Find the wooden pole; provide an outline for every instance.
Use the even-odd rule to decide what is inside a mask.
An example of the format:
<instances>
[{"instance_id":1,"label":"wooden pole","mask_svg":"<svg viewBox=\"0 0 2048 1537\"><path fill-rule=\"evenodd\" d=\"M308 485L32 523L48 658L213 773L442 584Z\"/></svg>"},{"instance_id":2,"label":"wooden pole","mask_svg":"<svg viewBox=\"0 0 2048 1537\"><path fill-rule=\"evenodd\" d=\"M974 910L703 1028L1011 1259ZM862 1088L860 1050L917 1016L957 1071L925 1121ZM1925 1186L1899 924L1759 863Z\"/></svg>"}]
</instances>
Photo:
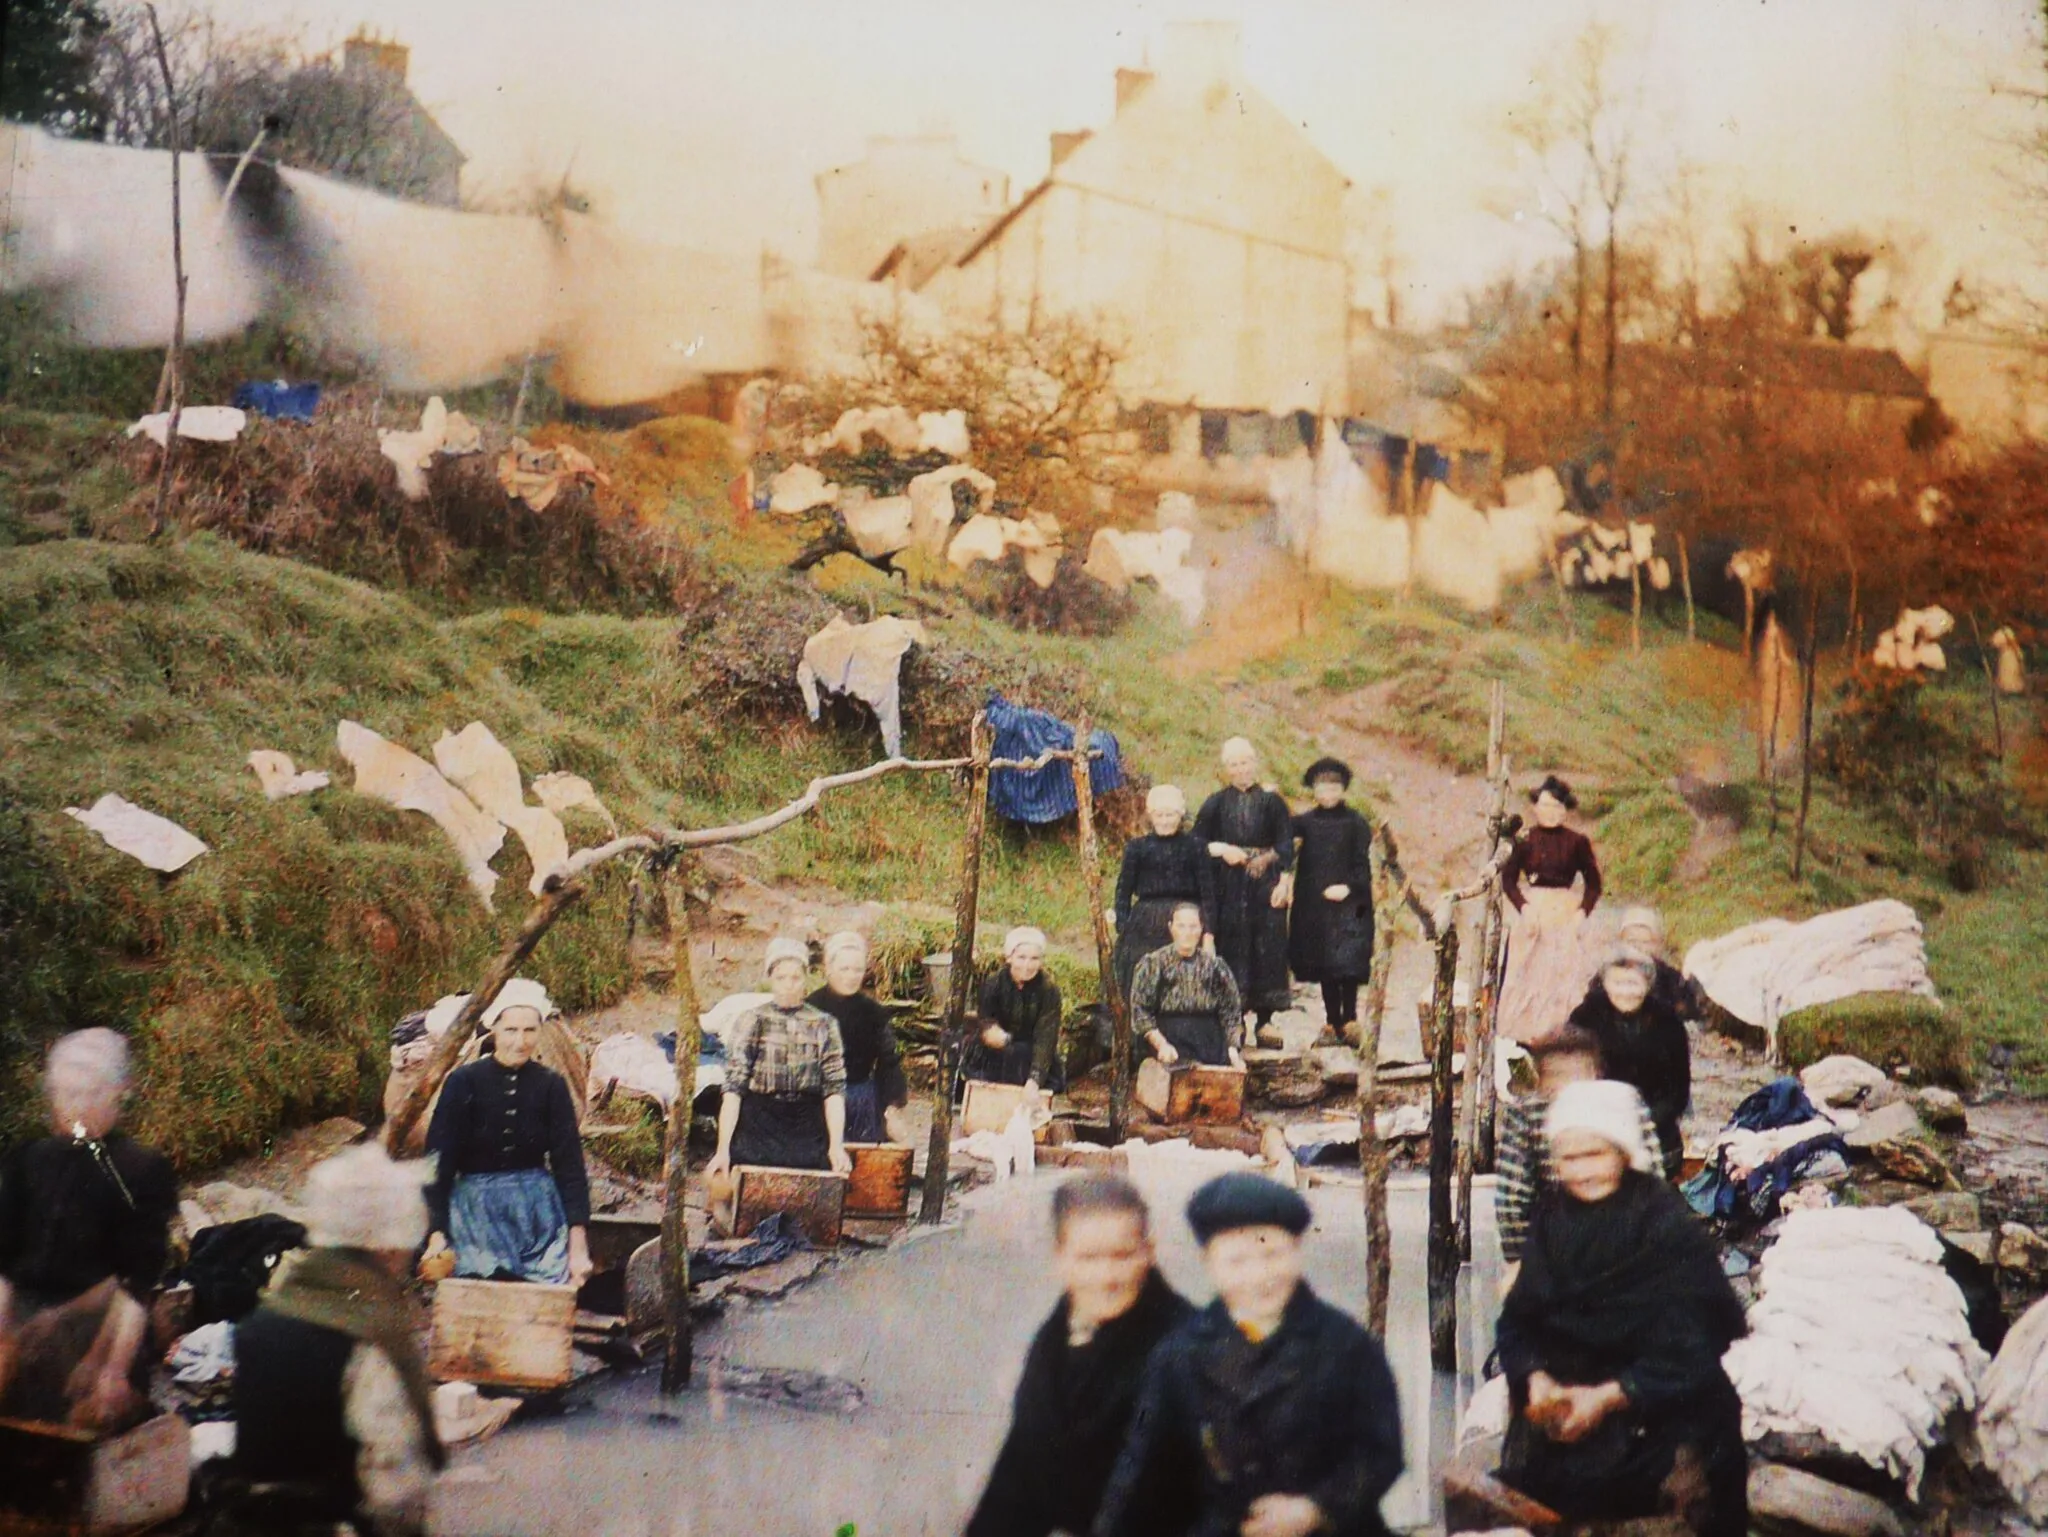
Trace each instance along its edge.
<instances>
[{"instance_id":1,"label":"wooden pole","mask_svg":"<svg viewBox=\"0 0 2048 1537\"><path fill-rule=\"evenodd\" d=\"M1102 893L1102 882L1093 803L1089 716L1083 711L1075 727L1075 749L1072 766L1077 805L1079 855L1090 909L1098 966L1098 991L1111 1012L1112 1028L1111 1089L1109 1107L1109 1128L1112 1146L1124 1139L1131 1083L1131 1029L1128 1004L1116 982L1113 949Z\"/></svg>"},{"instance_id":2,"label":"wooden pole","mask_svg":"<svg viewBox=\"0 0 2048 1537\"><path fill-rule=\"evenodd\" d=\"M1555 590L1569 643L1577 644L1577 636L1575 622L1565 585L1562 564L1553 548L1550 554L1549 562L1554 581Z\"/></svg>"},{"instance_id":3,"label":"wooden pole","mask_svg":"<svg viewBox=\"0 0 2048 1537\"><path fill-rule=\"evenodd\" d=\"M664 1153L664 1203L660 1237L662 1300L667 1335L660 1391L673 1396L689 1384L693 1366L693 1335L690 1311L687 1205L689 1147L700 1045L700 1003L694 980L688 900L688 855L678 855L662 881L673 959L672 987L676 1004L676 1092L668 1116Z\"/></svg>"},{"instance_id":4,"label":"wooden pole","mask_svg":"<svg viewBox=\"0 0 2048 1537\"><path fill-rule=\"evenodd\" d=\"M1770 682L1767 732L1763 740L1764 774L1770 809L1768 835L1774 839L1778 827L1779 807L1776 768L1779 722L1782 706L1783 669L1785 661L1782 631L1773 612L1766 622L1762 643L1770 673Z\"/></svg>"},{"instance_id":5,"label":"wooden pole","mask_svg":"<svg viewBox=\"0 0 2048 1537\"><path fill-rule=\"evenodd\" d=\"M1801 782L1795 827L1795 844L1792 872L1793 880L1801 879L1812 781L1812 736L1818 654L1818 628L1819 588L1816 580L1809 598L1805 644L1806 657L1800 732Z\"/></svg>"},{"instance_id":6,"label":"wooden pole","mask_svg":"<svg viewBox=\"0 0 2048 1537\"><path fill-rule=\"evenodd\" d=\"M393 1156L401 1156L417 1123L449 1072L456 1066L480 1018L555 921L585 893L585 887L575 881L552 882L529 911L520 928L469 995L441 1039L427 1069L386 1124L384 1143Z\"/></svg>"},{"instance_id":7,"label":"wooden pole","mask_svg":"<svg viewBox=\"0 0 2048 1537\"><path fill-rule=\"evenodd\" d=\"M1402 909L1383 859L1373 862L1375 944L1361 1017L1357 1103L1360 1122L1360 1158L1367 1233L1367 1327L1383 1339L1387 1329L1391 1270L1391 1241L1387 1201L1388 1153L1377 1132L1377 1065L1383 1028L1394 927Z\"/></svg>"},{"instance_id":8,"label":"wooden pole","mask_svg":"<svg viewBox=\"0 0 2048 1537\"><path fill-rule=\"evenodd\" d=\"M172 246L175 293L174 323L167 363L169 390L169 415L149 531L151 540L160 536L165 527L182 410L183 392L182 364L188 279L182 257L181 158L182 140L176 91L155 7L145 4L154 50L165 89L171 173L173 240Z\"/></svg>"},{"instance_id":9,"label":"wooden pole","mask_svg":"<svg viewBox=\"0 0 2048 1537\"><path fill-rule=\"evenodd\" d=\"M932 1121L918 1223L932 1226L943 1220L948 1175L955 1081L964 1047L974 976L974 952L982 846L986 818L990 756L990 739L985 714L978 712L971 727L967 822L963 843L946 1016L941 1023L932 1102Z\"/></svg>"},{"instance_id":10,"label":"wooden pole","mask_svg":"<svg viewBox=\"0 0 2048 1537\"><path fill-rule=\"evenodd\" d=\"M1490 979L1485 975L1497 922L1498 895L1489 889L1480 930L1479 959L1482 972L1468 1024L1462 1112L1462 1131L1455 1154L1457 1252L1461 1263L1469 1262L1472 1250L1471 1194L1484 1123L1492 1118L1493 1043L1486 997ZM1497 679L1491 686L1487 759L1489 781L1494 785L1494 801L1487 818L1489 866L1497 850L1505 803L1505 786L1502 775L1505 698L1505 684Z\"/></svg>"},{"instance_id":11,"label":"wooden pole","mask_svg":"<svg viewBox=\"0 0 2048 1537\"><path fill-rule=\"evenodd\" d=\"M1428 1213L1427 1288L1431 1360L1437 1371L1456 1370L1456 1282L1459 1266L1452 1202L1454 1084L1452 1072L1455 1039L1454 994L1459 939L1455 922L1445 922L1436 940L1436 965L1432 1001L1427 1019L1431 1035L1426 1043L1431 1053L1431 1106Z\"/></svg>"},{"instance_id":12,"label":"wooden pole","mask_svg":"<svg viewBox=\"0 0 2048 1537\"><path fill-rule=\"evenodd\" d=\"M1996 756L2003 763L2005 748L2002 725L2002 709L1995 667L1990 650L1986 648L1974 608L1969 614L1973 635L1989 688Z\"/></svg>"},{"instance_id":13,"label":"wooden pole","mask_svg":"<svg viewBox=\"0 0 2048 1537\"><path fill-rule=\"evenodd\" d=\"M1631 558L1632 599L1631 620L1631 649L1633 654L1640 654L1642 647L1641 627L1642 593L1641 562Z\"/></svg>"},{"instance_id":14,"label":"wooden pole","mask_svg":"<svg viewBox=\"0 0 2048 1537\"><path fill-rule=\"evenodd\" d=\"M1693 592L1690 574L1688 544L1682 533L1677 539L1680 564L1681 583L1686 606L1688 643L1696 640L1696 616Z\"/></svg>"}]
</instances>

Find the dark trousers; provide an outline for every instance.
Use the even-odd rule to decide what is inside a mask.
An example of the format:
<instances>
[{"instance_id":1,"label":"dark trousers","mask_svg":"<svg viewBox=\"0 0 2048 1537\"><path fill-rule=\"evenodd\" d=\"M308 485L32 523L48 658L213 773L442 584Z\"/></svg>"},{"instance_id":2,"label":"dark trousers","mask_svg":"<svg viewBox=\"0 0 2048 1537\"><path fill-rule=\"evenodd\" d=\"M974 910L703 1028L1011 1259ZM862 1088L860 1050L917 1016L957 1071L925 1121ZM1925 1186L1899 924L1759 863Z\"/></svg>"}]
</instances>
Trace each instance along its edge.
<instances>
[{"instance_id":1,"label":"dark trousers","mask_svg":"<svg viewBox=\"0 0 2048 1537\"><path fill-rule=\"evenodd\" d=\"M1341 1031L1343 1026L1356 1022L1359 983L1355 981L1324 981L1320 986L1328 1027L1334 1031Z\"/></svg>"}]
</instances>

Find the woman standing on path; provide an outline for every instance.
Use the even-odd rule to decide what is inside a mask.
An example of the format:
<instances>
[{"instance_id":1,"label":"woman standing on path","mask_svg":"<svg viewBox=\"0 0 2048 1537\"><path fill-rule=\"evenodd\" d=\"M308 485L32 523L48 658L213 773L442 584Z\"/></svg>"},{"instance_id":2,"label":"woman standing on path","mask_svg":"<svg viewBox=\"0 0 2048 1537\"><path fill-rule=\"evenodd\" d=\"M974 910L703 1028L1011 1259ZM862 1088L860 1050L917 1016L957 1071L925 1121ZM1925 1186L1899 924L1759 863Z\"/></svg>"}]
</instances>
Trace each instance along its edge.
<instances>
[{"instance_id":1,"label":"woman standing on path","mask_svg":"<svg viewBox=\"0 0 2048 1537\"><path fill-rule=\"evenodd\" d=\"M1586 954L1584 929L1602 894L1602 878L1590 839L1563 824L1578 802L1568 784L1552 774L1533 793L1535 825L1522 835L1501 872L1502 893L1518 913L1508 945L1498 1018L1502 1038L1521 1043L1563 1024L1581 999L1593 968Z\"/></svg>"},{"instance_id":2,"label":"woman standing on path","mask_svg":"<svg viewBox=\"0 0 2048 1537\"><path fill-rule=\"evenodd\" d=\"M1142 957L1170 943L1169 925L1174 909L1183 902L1195 902L1202 913L1204 933L1214 934L1216 917L1214 865L1200 839L1189 828L1184 793L1174 785L1160 784L1148 791L1145 808L1153 831L1126 842L1115 895L1114 913L1117 939L1112 963L1117 987L1128 999L1132 974Z\"/></svg>"},{"instance_id":3,"label":"woman standing on path","mask_svg":"<svg viewBox=\"0 0 2048 1537\"><path fill-rule=\"evenodd\" d=\"M1282 796L1258 783L1259 758L1249 741L1239 736L1223 743L1220 758L1228 783L1204 801L1193 830L1211 858L1216 892L1215 948L1232 972L1244 1005L1260 1025L1290 1005L1287 906L1291 898L1294 845L1291 814Z\"/></svg>"},{"instance_id":4,"label":"woman standing on path","mask_svg":"<svg viewBox=\"0 0 2048 1537\"><path fill-rule=\"evenodd\" d=\"M1296 848L1296 898L1291 908L1288 956L1294 978L1321 985L1329 1043L1351 1034L1356 1024L1358 989L1369 978L1374 940L1370 860L1372 829L1364 816L1344 802L1353 774L1343 761L1325 756L1309 767L1303 782L1314 793L1316 805L1292 818Z\"/></svg>"}]
</instances>

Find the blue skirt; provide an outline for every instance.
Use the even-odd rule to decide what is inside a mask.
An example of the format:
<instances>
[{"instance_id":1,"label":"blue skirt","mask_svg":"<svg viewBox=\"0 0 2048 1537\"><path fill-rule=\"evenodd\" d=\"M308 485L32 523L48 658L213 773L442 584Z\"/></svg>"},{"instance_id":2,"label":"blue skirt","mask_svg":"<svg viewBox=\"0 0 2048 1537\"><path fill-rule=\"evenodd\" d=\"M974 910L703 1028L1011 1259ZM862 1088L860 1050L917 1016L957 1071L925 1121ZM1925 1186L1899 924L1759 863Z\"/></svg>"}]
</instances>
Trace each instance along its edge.
<instances>
[{"instance_id":1,"label":"blue skirt","mask_svg":"<svg viewBox=\"0 0 2048 1537\"><path fill-rule=\"evenodd\" d=\"M870 1144L885 1141L882 1114L878 1099L876 1082L872 1078L862 1083L848 1085L845 1094L845 1142Z\"/></svg>"},{"instance_id":2,"label":"blue skirt","mask_svg":"<svg viewBox=\"0 0 2048 1537\"><path fill-rule=\"evenodd\" d=\"M545 1169L459 1175L450 1199L449 1236L457 1256L456 1276L561 1284L569 1282L567 1220L553 1176Z\"/></svg>"}]
</instances>

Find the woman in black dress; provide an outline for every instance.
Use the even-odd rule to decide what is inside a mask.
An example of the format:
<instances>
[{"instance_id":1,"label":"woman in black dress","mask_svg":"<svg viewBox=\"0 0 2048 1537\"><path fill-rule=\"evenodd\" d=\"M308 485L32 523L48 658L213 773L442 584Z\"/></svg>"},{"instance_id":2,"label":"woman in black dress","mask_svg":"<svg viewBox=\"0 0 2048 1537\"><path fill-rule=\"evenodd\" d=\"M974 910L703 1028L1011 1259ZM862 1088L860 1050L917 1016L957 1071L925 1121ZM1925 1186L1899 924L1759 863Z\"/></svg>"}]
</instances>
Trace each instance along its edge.
<instances>
[{"instance_id":1,"label":"woman in black dress","mask_svg":"<svg viewBox=\"0 0 2048 1537\"><path fill-rule=\"evenodd\" d=\"M1294 978L1321 985L1328 1034L1333 1041L1356 1025L1358 988L1369 977L1374 940L1370 861L1372 830L1364 816L1344 801L1353 774L1344 762L1327 756L1312 764L1303 779L1316 798L1316 805L1292 818L1296 846L1295 897L1291 910L1288 956Z\"/></svg>"},{"instance_id":2,"label":"woman in black dress","mask_svg":"<svg viewBox=\"0 0 2048 1537\"><path fill-rule=\"evenodd\" d=\"M1214 935L1217 953L1231 969L1245 1007L1261 1025L1290 1004L1286 908L1291 897L1294 844L1291 814L1283 797L1258 783L1259 759L1245 738L1232 738L1222 747L1221 760L1228 783L1204 802L1193 829L1211 858L1216 894Z\"/></svg>"},{"instance_id":3,"label":"woman in black dress","mask_svg":"<svg viewBox=\"0 0 2048 1537\"><path fill-rule=\"evenodd\" d=\"M1161 784L1147 794L1146 808L1153 832L1130 840L1124 848L1114 907L1117 936L1113 964L1117 988L1128 998L1132 974L1142 957L1170 943L1169 925L1174 908L1184 902L1194 902L1201 910L1205 934L1215 932L1215 896L1213 863L1199 838L1188 827L1185 796L1177 786Z\"/></svg>"},{"instance_id":4,"label":"woman in black dress","mask_svg":"<svg viewBox=\"0 0 2048 1537\"><path fill-rule=\"evenodd\" d=\"M1022 925L1007 932L1003 945L1005 964L983 984L977 1003L977 1032L963 1064L964 1077L1054 1091L1062 1088L1058 1050L1062 1007L1060 991L1042 971L1048 942L1040 929Z\"/></svg>"},{"instance_id":5,"label":"woman in black dress","mask_svg":"<svg viewBox=\"0 0 2048 1537\"><path fill-rule=\"evenodd\" d=\"M1684 1022L1668 999L1657 996L1655 961L1638 950L1623 947L1608 958L1568 1023L1588 1033L1599 1044L1604 1076L1634 1086L1649 1109L1659 1140L1664 1173L1675 1182L1682 1177L1683 1143L1681 1123L1691 1098L1690 1037Z\"/></svg>"},{"instance_id":6,"label":"woman in black dress","mask_svg":"<svg viewBox=\"0 0 2048 1537\"><path fill-rule=\"evenodd\" d=\"M830 936L822 946L826 983L808 996L807 1002L839 1023L847 1078L846 1141L856 1144L911 1141L903 1116L908 1092L888 1011L864 990L869 959L868 941L857 932L845 931Z\"/></svg>"},{"instance_id":7,"label":"woman in black dress","mask_svg":"<svg viewBox=\"0 0 2048 1537\"><path fill-rule=\"evenodd\" d=\"M1545 1129L1556 1186L1536 1206L1519 1273L1503 1304L1496 1338L1514 1409L1499 1470L1503 1481L1560 1512L1571 1525L1675 1514L1702 1537L1744 1537L1748 1527L1741 1402L1720 1361L1728 1346L1746 1331L1743 1309L1725 1277L1713 1240L1677 1193L1650 1172L1653 1156L1642 1140L1638 1097L1623 1083L1590 1080L1563 1087L1550 1107Z\"/></svg>"}]
</instances>

